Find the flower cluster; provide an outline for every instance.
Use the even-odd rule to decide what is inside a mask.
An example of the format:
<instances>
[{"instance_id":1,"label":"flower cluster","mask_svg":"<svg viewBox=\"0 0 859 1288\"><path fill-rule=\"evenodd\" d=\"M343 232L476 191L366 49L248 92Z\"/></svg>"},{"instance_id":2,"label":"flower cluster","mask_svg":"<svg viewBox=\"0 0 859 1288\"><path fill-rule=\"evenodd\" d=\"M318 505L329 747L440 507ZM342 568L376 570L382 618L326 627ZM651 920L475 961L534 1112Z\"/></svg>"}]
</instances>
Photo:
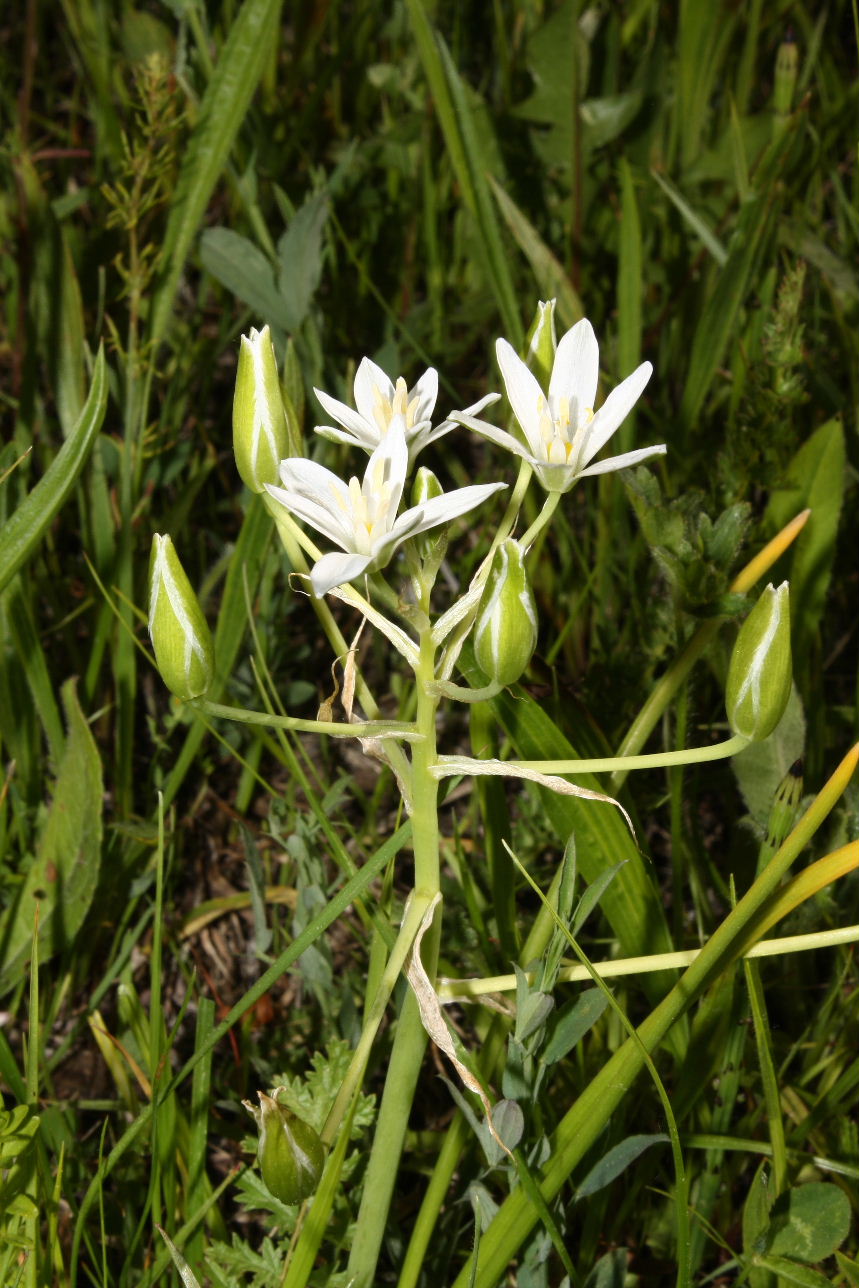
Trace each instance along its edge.
<instances>
[{"instance_id":1,"label":"flower cluster","mask_svg":"<svg viewBox=\"0 0 859 1288\"><path fill-rule=\"evenodd\" d=\"M631 410L651 376L652 366L645 362L594 411L599 371L599 349L591 324L583 319L565 334L555 348L553 326L549 326L554 357L547 394L507 341L499 339L495 348L509 403L523 434L521 439L478 418L478 414L501 396L493 393L434 426L433 417L438 394L438 373L430 367L410 390L402 376L394 382L368 358L361 359L354 380L354 409L316 388L316 397L334 423L315 426L320 436L361 449L370 455L363 476L345 480L306 457L289 457L278 462L277 479L272 478L272 446L284 437L272 404L276 380L268 328L244 338L234 413L234 440L243 478L339 548L318 558L309 577L317 597L360 577L385 568L403 541L465 514L507 484L499 483L469 486L433 496L400 512L406 478L419 452L461 423L528 461L541 485L549 492L567 492L579 478L623 468L667 450L662 444L629 452L594 464L593 459ZM540 317L552 319L552 305L541 305Z\"/></svg>"}]
</instances>

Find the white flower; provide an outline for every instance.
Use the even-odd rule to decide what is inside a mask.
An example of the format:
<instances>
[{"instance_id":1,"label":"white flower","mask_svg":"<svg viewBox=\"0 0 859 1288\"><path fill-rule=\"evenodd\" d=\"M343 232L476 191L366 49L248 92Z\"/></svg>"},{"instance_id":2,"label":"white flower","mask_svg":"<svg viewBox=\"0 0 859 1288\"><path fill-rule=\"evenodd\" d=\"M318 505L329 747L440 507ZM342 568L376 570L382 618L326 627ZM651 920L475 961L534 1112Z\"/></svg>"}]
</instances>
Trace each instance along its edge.
<instances>
[{"instance_id":1,"label":"white flower","mask_svg":"<svg viewBox=\"0 0 859 1288\"><path fill-rule=\"evenodd\" d=\"M506 484L473 485L431 498L397 516L408 468L408 452L404 419L399 414L393 418L382 441L369 458L362 483L354 476L346 483L318 463L302 458L291 458L280 462L281 487L267 485L268 492L294 515L328 537L342 552L327 553L313 566L310 576L314 593L319 596L364 574L384 568L398 545L406 539L465 513Z\"/></svg>"},{"instance_id":2,"label":"white flower","mask_svg":"<svg viewBox=\"0 0 859 1288\"><path fill-rule=\"evenodd\" d=\"M412 389L408 390L404 379L399 376L395 386L384 371L365 356L358 367L354 382L355 410L318 389L314 391L322 406L342 428L331 426L315 426L316 432L329 439L357 446L371 453L379 446L395 417L401 417L404 423L410 466L420 450L456 427L456 421L448 420L433 428L432 417L438 393L438 374L432 367L427 370ZM476 414L500 396L491 394L465 410L465 414Z\"/></svg>"},{"instance_id":3,"label":"white flower","mask_svg":"<svg viewBox=\"0 0 859 1288\"><path fill-rule=\"evenodd\" d=\"M649 361L642 364L611 393L596 413L593 409L599 374L599 350L593 327L583 318L562 337L556 350L547 398L533 374L505 339L497 340L496 352L511 407L523 431L526 444L502 430L474 418L468 412L454 413L455 419L519 455L531 464L543 486L550 492L567 492L579 478L621 469L667 450L664 444L639 449L590 465L590 461L612 436L638 400L653 370Z\"/></svg>"}]
</instances>

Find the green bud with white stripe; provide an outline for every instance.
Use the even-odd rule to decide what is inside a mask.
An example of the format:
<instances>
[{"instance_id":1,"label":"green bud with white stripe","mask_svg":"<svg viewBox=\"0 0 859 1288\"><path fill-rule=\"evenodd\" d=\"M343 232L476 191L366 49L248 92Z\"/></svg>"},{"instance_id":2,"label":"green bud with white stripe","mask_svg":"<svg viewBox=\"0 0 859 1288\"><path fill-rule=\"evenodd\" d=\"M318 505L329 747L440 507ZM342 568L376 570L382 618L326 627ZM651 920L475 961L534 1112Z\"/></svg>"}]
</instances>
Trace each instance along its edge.
<instances>
[{"instance_id":1,"label":"green bud with white stripe","mask_svg":"<svg viewBox=\"0 0 859 1288\"><path fill-rule=\"evenodd\" d=\"M524 563L524 551L516 540L508 538L496 550L477 611L473 640L477 664L490 681L506 686L515 682L527 667L537 643L537 622L536 609Z\"/></svg>"},{"instance_id":2,"label":"green bud with white stripe","mask_svg":"<svg viewBox=\"0 0 859 1288\"><path fill-rule=\"evenodd\" d=\"M557 346L555 326L555 299L539 302L536 315L526 339L526 362L542 387L547 389L551 377Z\"/></svg>"},{"instance_id":3,"label":"green bud with white stripe","mask_svg":"<svg viewBox=\"0 0 859 1288\"><path fill-rule=\"evenodd\" d=\"M200 605L180 562L171 538L167 535L154 534L151 553L149 584L149 630L155 652L157 666L166 685L174 695L186 701L204 696L211 686L214 670L214 647L211 634Z\"/></svg>"},{"instance_id":4,"label":"green bud with white stripe","mask_svg":"<svg viewBox=\"0 0 859 1288\"><path fill-rule=\"evenodd\" d=\"M784 712L790 694L792 679L792 661L790 627L789 588L786 580L778 588L768 585L740 629L731 658L726 687L726 707L730 726L735 733L754 741L765 739L775 728Z\"/></svg>"},{"instance_id":5,"label":"green bud with white stripe","mask_svg":"<svg viewBox=\"0 0 859 1288\"><path fill-rule=\"evenodd\" d=\"M251 491L262 494L266 485L279 483L279 462L290 455L288 427L269 327L265 326L260 332L252 328L248 337L242 335L233 406L233 441L236 464L241 478Z\"/></svg>"},{"instance_id":6,"label":"green bud with white stripe","mask_svg":"<svg viewBox=\"0 0 859 1288\"><path fill-rule=\"evenodd\" d=\"M325 1146L314 1128L282 1103L277 1089L272 1096L258 1091L259 1109L246 1100L243 1106L255 1117L259 1130L258 1158L263 1181L272 1195L286 1205L296 1205L311 1197L317 1189L325 1161Z\"/></svg>"}]
</instances>

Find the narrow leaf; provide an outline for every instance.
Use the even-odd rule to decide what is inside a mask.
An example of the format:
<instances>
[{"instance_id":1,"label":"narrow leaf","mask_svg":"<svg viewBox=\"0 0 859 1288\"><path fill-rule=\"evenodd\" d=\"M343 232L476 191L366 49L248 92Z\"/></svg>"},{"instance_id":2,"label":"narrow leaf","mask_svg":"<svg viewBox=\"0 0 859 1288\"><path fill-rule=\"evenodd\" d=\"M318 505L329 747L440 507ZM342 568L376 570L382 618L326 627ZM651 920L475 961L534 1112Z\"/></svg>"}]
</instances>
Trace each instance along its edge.
<instances>
[{"instance_id":1,"label":"narrow leaf","mask_svg":"<svg viewBox=\"0 0 859 1288\"><path fill-rule=\"evenodd\" d=\"M100 348L94 367L89 395L77 423L43 477L11 515L0 532L0 591L31 556L48 528L70 494L84 466L104 418L107 400L107 382L104 355Z\"/></svg>"}]
</instances>

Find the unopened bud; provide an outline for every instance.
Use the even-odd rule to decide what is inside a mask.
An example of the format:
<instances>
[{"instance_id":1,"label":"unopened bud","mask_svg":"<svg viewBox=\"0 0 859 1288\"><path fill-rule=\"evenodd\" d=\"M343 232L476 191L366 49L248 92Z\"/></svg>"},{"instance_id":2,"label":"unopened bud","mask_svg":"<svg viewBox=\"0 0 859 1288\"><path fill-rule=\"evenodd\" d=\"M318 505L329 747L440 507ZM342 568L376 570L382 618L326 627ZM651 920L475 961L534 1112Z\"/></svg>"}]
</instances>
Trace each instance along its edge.
<instances>
[{"instance_id":1,"label":"unopened bud","mask_svg":"<svg viewBox=\"0 0 859 1288\"><path fill-rule=\"evenodd\" d=\"M763 740L774 730L784 712L790 693L792 678L792 666L788 583L784 581L777 589L768 585L740 629L730 662L726 688L726 705L729 723L734 732L753 741Z\"/></svg>"},{"instance_id":2,"label":"unopened bud","mask_svg":"<svg viewBox=\"0 0 859 1288\"><path fill-rule=\"evenodd\" d=\"M773 110L776 118L783 118L789 115L792 109L799 68L799 51L796 42L790 38L780 44L777 50L773 94Z\"/></svg>"},{"instance_id":3,"label":"unopened bud","mask_svg":"<svg viewBox=\"0 0 859 1288\"><path fill-rule=\"evenodd\" d=\"M180 562L171 539L168 535L154 534L151 552L149 583L149 629L159 671L166 685L174 695L186 701L205 695L212 683L214 668L214 647L211 634L200 605Z\"/></svg>"},{"instance_id":4,"label":"unopened bud","mask_svg":"<svg viewBox=\"0 0 859 1288\"><path fill-rule=\"evenodd\" d=\"M276 484L279 480L279 462L289 456L289 436L274 351L269 329L266 325L260 332L252 328L248 337L242 335L233 406L233 441L236 464L242 480L253 492L262 493L267 483Z\"/></svg>"},{"instance_id":5,"label":"unopened bud","mask_svg":"<svg viewBox=\"0 0 859 1288\"><path fill-rule=\"evenodd\" d=\"M557 343L554 318L556 301L552 299L545 302L539 301L536 316L527 336L527 363L542 388L548 388L553 367Z\"/></svg>"},{"instance_id":6,"label":"unopened bud","mask_svg":"<svg viewBox=\"0 0 859 1288\"><path fill-rule=\"evenodd\" d=\"M320 1137L313 1127L278 1100L278 1094L276 1090L273 1097L258 1091L259 1109L246 1100L242 1104L255 1118L259 1131L258 1156L263 1181L272 1195L286 1205L296 1205L311 1197L317 1189L325 1162L325 1148Z\"/></svg>"},{"instance_id":7,"label":"unopened bud","mask_svg":"<svg viewBox=\"0 0 859 1288\"><path fill-rule=\"evenodd\" d=\"M515 682L521 675L530 661L537 643L537 620L535 604L524 565L523 551L518 542L509 537L496 550L479 605L474 630L474 650L477 664L489 680L506 686Z\"/></svg>"}]
</instances>

